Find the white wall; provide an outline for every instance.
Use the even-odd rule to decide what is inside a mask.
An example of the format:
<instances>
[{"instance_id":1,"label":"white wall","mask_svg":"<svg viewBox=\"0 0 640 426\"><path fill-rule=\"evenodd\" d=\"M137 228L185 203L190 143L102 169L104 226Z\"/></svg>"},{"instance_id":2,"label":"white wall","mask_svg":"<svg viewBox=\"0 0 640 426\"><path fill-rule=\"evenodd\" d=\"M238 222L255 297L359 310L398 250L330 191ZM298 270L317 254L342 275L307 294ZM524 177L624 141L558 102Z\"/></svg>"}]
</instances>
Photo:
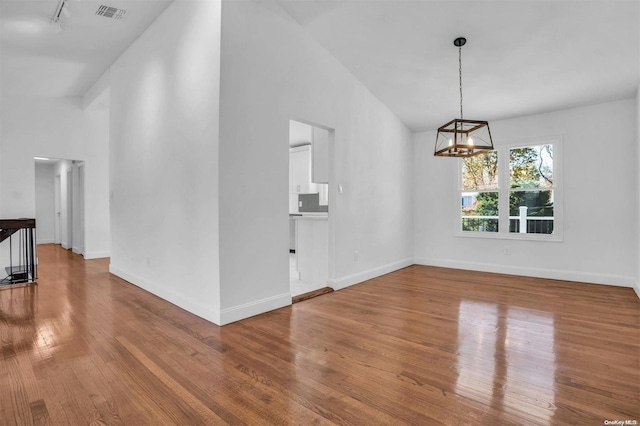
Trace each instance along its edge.
<instances>
[{"instance_id":1,"label":"white wall","mask_svg":"<svg viewBox=\"0 0 640 426\"><path fill-rule=\"evenodd\" d=\"M110 271L115 274L169 301L215 323L219 323L218 208L218 140L220 45L220 1L206 1L175 0L163 13L120 57L112 66L110 72L110 153L111 225L112 241Z\"/></svg>"},{"instance_id":2,"label":"white wall","mask_svg":"<svg viewBox=\"0 0 640 426\"><path fill-rule=\"evenodd\" d=\"M330 189L342 185L345 193L339 195L333 190L330 201L330 244L333 248L330 264L330 285L340 288L410 264L412 260L412 133L348 71L303 31L287 14L263 4L247 2L223 2L220 120L220 248L221 305L223 321L227 322L289 303L288 135L290 118L335 129ZM359 252L358 261L354 260L354 250Z\"/></svg>"},{"instance_id":3,"label":"white wall","mask_svg":"<svg viewBox=\"0 0 640 426\"><path fill-rule=\"evenodd\" d=\"M454 216L460 212L455 210L453 201L458 160L433 156L435 131L415 134L415 185L414 189L415 205L414 219L416 263L608 284L632 286L638 273L638 250L637 177L638 139L635 125L637 117L636 100L631 99L490 123L495 146L525 139L561 135L563 143L564 215L564 242L543 242L454 237ZM510 245L511 255L503 255L504 244Z\"/></svg>"},{"instance_id":4,"label":"white wall","mask_svg":"<svg viewBox=\"0 0 640 426\"><path fill-rule=\"evenodd\" d=\"M35 163L35 188L36 208L37 244L54 243L54 220L55 216L54 201L54 185L55 177L53 163Z\"/></svg>"},{"instance_id":5,"label":"white wall","mask_svg":"<svg viewBox=\"0 0 640 426\"><path fill-rule=\"evenodd\" d=\"M0 113L3 119L2 136L0 148L0 163L2 163L2 173L0 180L0 198L4 199L0 218L35 217L35 169L34 156L57 158L84 159L84 151L82 121L82 111L80 107L80 98L5 97L1 105Z\"/></svg>"},{"instance_id":6,"label":"white wall","mask_svg":"<svg viewBox=\"0 0 640 426\"><path fill-rule=\"evenodd\" d=\"M637 151L636 164L640 164L640 86L636 94L636 131ZM636 263L637 267L635 284L634 289L639 298L640 296L640 225L638 228L638 233L636 239L636 248L638 255L636 258ZM636 166L636 186L638 190L636 198L637 202L635 207L636 211L636 215L635 219L640 223L640 171Z\"/></svg>"},{"instance_id":7,"label":"white wall","mask_svg":"<svg viewBox=\"0 0 640 426\"><path fill-rule=\"evenodd\" d=\"M313 138L313 127L307 124L292 120L291 119L289 127L289 143L291 147L303 144L307 144L311 142Z\"/></svg>"},{"instance_id":8,"label":"white wall","mask_svg":"<svg viewBox=\"0 0 640 426\"><path fill-rule=\"evenodd\" d=\"M84 200L85 206L84 219L85 223L84 244L84 255L85 259L101 258L110 256L110 240L109 171L109 110L107 106L102 105L96 108L87 108L83 113L86 142L85 147L85 172L84 179L85 195Z\"/></svg>"},{"instance_id":9,"label":"white wall","mask_svg":"<svg viewBox=\"0 0 640 426\"><path fill-rule=\"evenodd\" d=\"M12 97L4 96L0 105L0 118L3 123L0 136L0 164L2 164L0 179L0 199L5 200L0 207L0 217L6 218L27 217L36 217L35 198L35 174L34 157L38 156L63 159L85 160L86 172L85 191L91 203L87 205L87 212L91 219L86 224L86 244L89 249L87 258L109 256L108 179L108 149L107 114L98 120L93 112L82 111L82 98Z\"/></svg>"}]
</instances>

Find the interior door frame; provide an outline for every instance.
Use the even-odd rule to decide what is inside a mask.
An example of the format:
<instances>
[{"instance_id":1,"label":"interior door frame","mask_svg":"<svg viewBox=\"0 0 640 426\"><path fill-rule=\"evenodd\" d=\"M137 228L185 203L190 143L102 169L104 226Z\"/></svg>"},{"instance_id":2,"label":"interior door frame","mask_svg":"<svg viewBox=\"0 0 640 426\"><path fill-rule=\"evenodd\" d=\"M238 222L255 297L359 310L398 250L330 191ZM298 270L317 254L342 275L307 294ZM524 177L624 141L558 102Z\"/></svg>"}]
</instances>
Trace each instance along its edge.
<instances>
[{"instance_id":1,"label":"interior door frame","mask_svg":"<svg viewBox=\"0 0 640 426\"><path fill-rule=\"evenodd\" d=\"M64 247L68 249L73 249L73 171L72 166L65 171L67 179L66 183L67 189L67 195L66 199L67 203L67 213L66 217L67 227L67 243L68 247Z\"/></svg>"},{"instance_id":2,"label":"interior door frame","mask_svg":"<svg viewBox=\"0 0 640 426\"><path fill-rule=\"evenodd\" d=\"M84 255L85 249L85 205L84 201L85 191L85 165L83 161L77 162L77 184L75 187L77 190L73 199L76 209L77 217L74 216L75 221L77 221L77 232L75 236L75 242L78 244L74 244L73 249L74 252L79 254Z\"/></svg>"},{"instance_id":3,"label":"interior door frame","mask_svg":"<svg viewBox=\"0 0 640 426\"><path fill-rule=\"evenodd\" d=\"M336 249L336 237L335 233L337 213L338 214L336 194L338 193L335 175L335 129L321 124L294 116L290 116L288 123L292 120L314 127L328 131L328 196L329 213L328 216L328 258L327 285L331 287L331 282L335 280L336 274L336 261L335 257Z\"/></svg>"},{"instance_id":4,"label":"interior door frame","mask_svg":"<svg viewBox=\"0 0 640 426\"><path fill-rule=\"evenodd\" d=\"M57 173L54 179L54 218L54 244L61 244L61 186L61 174Z\"/></svg>"}]
</instances>

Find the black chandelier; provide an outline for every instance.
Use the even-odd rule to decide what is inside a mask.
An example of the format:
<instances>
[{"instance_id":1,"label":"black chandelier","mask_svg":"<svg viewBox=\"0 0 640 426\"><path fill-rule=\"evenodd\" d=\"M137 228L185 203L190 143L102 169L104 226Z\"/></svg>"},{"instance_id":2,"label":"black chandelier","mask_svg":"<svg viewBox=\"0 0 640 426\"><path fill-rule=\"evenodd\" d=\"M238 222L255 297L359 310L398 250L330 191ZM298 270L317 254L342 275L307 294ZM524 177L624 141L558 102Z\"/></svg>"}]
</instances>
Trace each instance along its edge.
<instances>
[{"instance_id":1,"label":"black chandelier","mask_svg":"<svg viewBox=\"0 0 640 426\"><path fill-rule=\"evenodd\" d=\"M464 119L463 115L462 78L462 71L461 48L466 42L466 38L461 37L454 39L454 45L458 47L459 53L459 77L460 99L460 118L452 120L438 128L434 154L435 156L456 157L470 157L494 149L493 145L488 121L472 120Z\"/></svg>"}]
</instances>

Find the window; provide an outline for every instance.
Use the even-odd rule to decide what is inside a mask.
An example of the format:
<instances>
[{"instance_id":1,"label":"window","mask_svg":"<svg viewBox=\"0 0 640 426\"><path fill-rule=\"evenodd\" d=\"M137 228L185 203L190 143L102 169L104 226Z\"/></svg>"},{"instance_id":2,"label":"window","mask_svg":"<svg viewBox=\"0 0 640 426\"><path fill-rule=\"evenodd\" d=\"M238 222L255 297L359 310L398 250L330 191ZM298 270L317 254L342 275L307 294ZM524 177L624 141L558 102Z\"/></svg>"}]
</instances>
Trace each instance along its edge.
<instances>
[{"instance_id":1,"label":"window","mask_svg":"<svg viewBox=\"0 0 640 426\"><path fill-rule=\"evenodd\" d=\"M457 235L544 240L562 240L559 159L560 144L556 141L542 141L535 143L503 146L494 151L487 152L480 155L461 159L459 173L460 181L456 204L456 210L460 212L456 227Z\"/></svg>"},{"instance_id":2,"label":"window","mask_svg":"<svg viewBox=\"0 0 640 426\"><path fill-rule=\"evenodd\" d=\"M544 234L552 234L554 222L553 171L553 144L539 145L509 149L509 173L510 177L509 208L509 232Z\"/></svg>"},{"instance_id":3,"label":"window","mask_svg":"<svg viewBox=\"0 0 640 426\"><path fill-rule=\"evenodd\" d=\"M462 202L462 231L498 232L499 219L498 208L499 195L498 190L498 177L497 172L498 154L495 150L475 156L462 159L462 190L461 194Z\"/></svg>"}]
</instances>

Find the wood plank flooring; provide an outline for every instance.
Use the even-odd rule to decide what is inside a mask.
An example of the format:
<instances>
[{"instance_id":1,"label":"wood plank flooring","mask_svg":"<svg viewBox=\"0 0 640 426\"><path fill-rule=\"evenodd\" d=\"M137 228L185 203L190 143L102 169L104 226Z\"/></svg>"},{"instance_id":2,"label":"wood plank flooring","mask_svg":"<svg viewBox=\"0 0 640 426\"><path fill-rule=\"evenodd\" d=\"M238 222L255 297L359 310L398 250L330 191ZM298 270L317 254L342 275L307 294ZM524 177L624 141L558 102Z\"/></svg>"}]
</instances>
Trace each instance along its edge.
<instances>
[{"instance_id":1,"label":"wood plank flooring","mask_svg":"<svg viewBox=\"0 0 640 426\"><path fill-rule=\"evenodd\" d=\"M295 296L292 297L292 303L297 303L316 297L329 293L333 292L334 290L332 288L328 287L324 287L317 290L312 291Z\"/></svg>"},{"instance_id":2,"label":"wood plank flooring","mask_svg":"<svg viewBox=\"0 0 640 426\"><path fill-rule=\"evenodd\" d=\"M216 425L221 424L486 425L602 425L607 420L640 420L640 302L632 289L415 266L220 328L109 274L107 259L87 261L54 245L39 246L39 285L0 290L0 424Z\"/></svg>"}]
</instances>

